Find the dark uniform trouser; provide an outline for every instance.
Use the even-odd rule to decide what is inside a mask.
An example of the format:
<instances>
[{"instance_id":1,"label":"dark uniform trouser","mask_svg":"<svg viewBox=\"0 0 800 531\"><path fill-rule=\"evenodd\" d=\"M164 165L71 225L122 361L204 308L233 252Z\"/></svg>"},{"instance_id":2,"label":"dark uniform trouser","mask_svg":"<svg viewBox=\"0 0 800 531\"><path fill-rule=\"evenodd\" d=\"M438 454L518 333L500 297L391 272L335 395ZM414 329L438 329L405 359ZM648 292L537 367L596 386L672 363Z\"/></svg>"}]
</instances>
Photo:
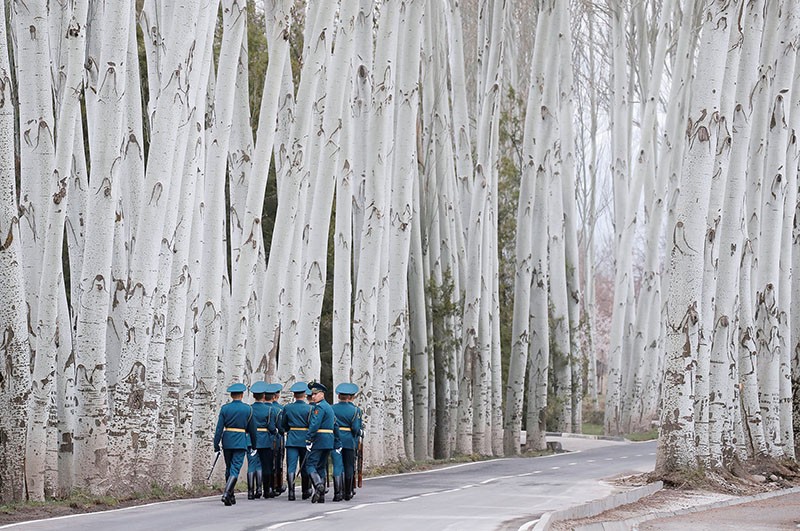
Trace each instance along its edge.
<instances>
[{"instance_id":1,"label":"dark uniform trouser","mask_svg":"<svg viewBox=\"0 0 800 531\"><path fill-rule=\"evenodd\" d=\"M230 476L238 478L239 473L243 464L246 450L244 449L223 449L223 455L226 465L225 477L226 483Z\"/></svg>"},{"instance_id":2,"label":"dark uniform trouser","mask_svg":"<svg viewBox=\"0 0 800 531\"><path fill-rule=\"evenodd\" d=\"M222 501L227 505L235 504L234 487L244 460L246 449L223 449L223 454L226 465L226 475L225 473L226 485L225 490L222 497Z\"/></svg>"},{"instance_id":3,"label":"dark uniform trouser","mask_svg":"<svg viewBox=\"0 0 800 531\"><path fill-rule=\"evenodd\" d=\"M301 477L304 499L310 496L308 482L308 475L304 465L299 471L297 466L305 461L307 451L305 446L298 447L292 446L286 446L286 473L290 499L294 499L294 490L296 473L300 473Z\"/></svg>"},{"instance_id":4,"label":"dark uniform trouser","mask_svg":"<svg viewBox=\"0 0 800 531\"><path fill-rule=\"evenodd\" d=\"M271 480L273 472L272 467L273 452L272 448L259 448L257 449L261 466L262 480L264 495L266 497L270 497L271 489L272 485Z\"/></svg>"},{"instance_id":5,"label":"dark uniform trouser","mask_svg":"<svg viewBox=\"0 0 800 531\"><path fill-rule=\"evenodd\" d=\"M328 457L330 453L331 449L320 449L312 448L310 454L306 460L305 469L314 485L316 492L315 496L319 497L320 501L324 501L325 484L324 479L327 475L327 467ZM315 500L312 497L312 502Z\"/></svg>"},{"instance_id":6,"label":"dark uniform trouser","mask_svg":"<svg viewBox=\"0 0 800 531\"><path fill-rule=\"evenodd\" d=\"M350 499L354 489L355 465L355 449L343 448L342 451L342 456L344 468L344 499Z\"/></svg>"}]
</instances>

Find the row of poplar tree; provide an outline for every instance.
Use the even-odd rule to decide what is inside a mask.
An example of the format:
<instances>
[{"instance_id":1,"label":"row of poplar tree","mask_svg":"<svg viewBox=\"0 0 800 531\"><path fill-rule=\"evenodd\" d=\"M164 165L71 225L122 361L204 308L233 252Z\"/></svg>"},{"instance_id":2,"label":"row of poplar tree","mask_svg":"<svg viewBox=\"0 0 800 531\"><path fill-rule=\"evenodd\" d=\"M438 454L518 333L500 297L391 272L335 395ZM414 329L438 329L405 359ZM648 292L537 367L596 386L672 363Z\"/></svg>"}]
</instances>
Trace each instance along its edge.
<instances>
[{"instance_id":1,"label":"row of poplar tree","mask_svg":"<svg viewBox=\"0 0 800 531\"><path fill-rule=\"evenodd\" d=\"M727 465L735 457L794 455L792 397L800 319L789 311L799 284L792 284L798 153L794 134L800 119L800 68L796 68L800 3L787 0L538 1L374 0L313 1L267 0L254 6L233 0L0 1L0 37L0 392L0 471L1 499L38 499L80 488L96 493L131 492L158 483L188 486L206 481L217 410L231 381L286 383L321 378L358 383L368 431L367 463L471 454L518 454L522 429L527 431L527 448L543 448L546 428L580 432L585 395L591 408L604 398L607 433L644 429L661 414L660 469ZM594 235L604 189L612 190L615 271L604 397L596 367ZM257 77L250 70L253 49L269 59ZM512 238L502 237L509 202L516 213ZM642 266L632 259L643 248Z\"/></svg>"}]
</instances>

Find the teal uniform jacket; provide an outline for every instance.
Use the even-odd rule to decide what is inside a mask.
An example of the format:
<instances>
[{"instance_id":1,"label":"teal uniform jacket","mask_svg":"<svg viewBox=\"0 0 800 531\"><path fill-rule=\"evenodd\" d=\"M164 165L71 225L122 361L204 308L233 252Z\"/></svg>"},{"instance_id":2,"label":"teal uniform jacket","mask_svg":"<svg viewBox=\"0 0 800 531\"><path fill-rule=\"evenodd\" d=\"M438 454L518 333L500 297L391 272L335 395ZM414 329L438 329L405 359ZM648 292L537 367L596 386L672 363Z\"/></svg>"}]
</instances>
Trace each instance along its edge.
<instances>
[{"instance_id":1,"label":"teal uniform jacket","mask_svg":"<svg viewBox=\"0 0 800 531\"><path fill-rule=\"evenodd\" d=\"M306 443L311 406L305 400L298 400L285 406L281 418L281 425L283 430L286 434L286 447L305 447Z\"/></svg>"},{"instance_id":2,"label":"teal uniform jacket","mask_svg":"<svg viewBox=\"0 0 800 531\"><path fill-rule=\"evenodd\" d=\"M252 420L256 434L256 442L253 448L272 448L273 435L277 433L275 424L277 416L276 412L268 403L260 402L256 402L252 404L253 413Z\"/></svg>"},{"instance_id":3,"label":"teal uniform jacket","mask_svg":"<svg viewBox=\"0 0 800 531\"><path fill-rule=\"evenodd\" d=\"M313 443L313 450L330 450L334 448L334 441L335 437L334 430L339 431L335 421L335 415L332 408L328 402L324 399L311 406L308 432L306 441Z\"/></svg>"},{"instance_id":4,"label":"teal uniform jacket","mask_svg":"<svg viewBox=\"0 0 800 531\"><path fill-rule=\"evenodd\" d=\"M356 449L358 445L358 439L360 435L362 426L362 414L361 409L350 402L339 402L331 407L334 412L339 429L339 436L341 440L341 446L345 449Z\"/></svg>"},{"instance_id":5,"label":"teal uniform jacket","mask_svg":"<svg viewBox=\"0 0 800 531\"><path fill-rule=\"evenodd\" d=\"M281 435L285 435L285 431L283 428L283 419L285 406L276 401L271 403L272 407L276 410L276 427L278 431Z\"/></svg>"},{"instance_id":6,"label":"teal uniform jacket","mask_svg":"<svg viewBox=\"0 0 800 531\"><path fill-rule=\"evenodd\" d=\"M222 406L219 415L214 438L214 450L218 451L221 443L222 448L230 450L233 449L240 449L244 450L253 445L256 440L256 432L251 421L252 413L252 409L250 405L244 403L240 400L234 400Z\"/></svg>"}]
</instances>

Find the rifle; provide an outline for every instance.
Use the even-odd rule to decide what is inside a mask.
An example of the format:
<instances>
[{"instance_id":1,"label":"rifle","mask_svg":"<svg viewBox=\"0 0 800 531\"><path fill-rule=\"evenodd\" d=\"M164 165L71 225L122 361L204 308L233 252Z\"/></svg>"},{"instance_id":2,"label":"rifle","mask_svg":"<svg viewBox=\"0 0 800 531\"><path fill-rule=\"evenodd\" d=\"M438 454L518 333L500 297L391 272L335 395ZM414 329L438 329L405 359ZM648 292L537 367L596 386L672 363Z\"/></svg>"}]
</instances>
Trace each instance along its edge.
<instances>
[{"instance_id":1,"label":"rifle","mask_svg":"<svg viewBox=\"0 0 800 531\"><path fill-rule=\"evenodd\" d=\"M221 451L217 451L219 452L216 452L216 456L212 464L212 466L207 477L207 481L209 481L213 473L213 471L218 460L220 456Z\"/></svg>"},{"instance_id":2,"label":"rifle","mask_svg":"<svg viewBox=\"0 0 800 531\"><path fill-rule=\"evenodd\" d=\"M284 448L284 442L283 437L278 431L277 438L277 449L273 450L274 464L274 468L275 472L274 476L273 487L276 491L280 492L283 485L283 477L282 462L283 464L282 456Z\"/></svg>"},{"instance_id":3,"label":"rifle","mask_svg":"<svg viewBox=\"0 0 800 531\"><path fill-rule=\"evenodd\" d=\"M363 442L364 438L362 433L359 437L358 447L357 448L357 487L362 489L363 481Z\"/></svg>"},{"instance_id":4,"label":"rifle","mask_svg":"<svg viewBox=\"0 0 800 531\"><path fill-rule=\"evenodd\" d=\"M313 443L310 445L312 448L306 448L306 452L300 465L300 471L302 472L304 469L305 464L313 448Z\"/></svg>"}]
</instances>

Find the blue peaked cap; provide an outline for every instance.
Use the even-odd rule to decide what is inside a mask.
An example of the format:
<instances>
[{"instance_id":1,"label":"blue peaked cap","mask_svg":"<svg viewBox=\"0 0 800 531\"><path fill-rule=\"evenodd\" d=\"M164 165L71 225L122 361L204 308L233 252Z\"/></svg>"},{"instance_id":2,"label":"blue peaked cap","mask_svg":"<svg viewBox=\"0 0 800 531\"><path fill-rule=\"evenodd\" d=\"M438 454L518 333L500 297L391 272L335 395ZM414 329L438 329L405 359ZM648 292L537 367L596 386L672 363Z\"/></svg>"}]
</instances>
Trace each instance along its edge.
<instances>
[{"instance_id":1,"label":"blue peaked cap","mask_svg":"<svg viewBox=\"0 0 800 531\"><path fill-rule=\"evenodd\" d=\"M278 393L282 391L283 387L283 385L279 383L272 383L270 384L266 384L266 392L269 393Z\"/></svg>"},{"instance_id":2,"label":"blue peaked cap","mask_svg":"<svg viewBox=\"0 0 800 531\"><path fill-rule=\"evenodd\" d=\"M250 392L256 394L265 393L267 392L268 384L263 381L259 381L252 384L250 388Z\"/></svg>"},{"instance_id":3,"label":"blue peaked cap","mask_svg":"<svg viewBox=\"0 0 800 531\"><path fill-rule=\"evenodd\" d=\"M243 393L248 390L244 383L234 383L227 388L227 392L230 393Z\"/></svg>"},{"instance_id":4,"label":"blue peaked cap","mask_svg":"<svg viewBox=\"0 0 800 531\"><path fill-rule=\"evenodd\" d=\"M307 383L305 382L297 382L291 386L290 391L294 393L306 392L308 389Z\"/></svg>"},{"instance_id":5,"label":"blue peaked cap","mask_svg":"<svg viewBox=\"0 0 800 531\"><path fill-rule=\"evenodd\" d=\"M346 383L341 383L336 387L335 392L338 394L351 395L355 395L358 391L358 385L348 382Z\"/></svg>"}]
</instances>

